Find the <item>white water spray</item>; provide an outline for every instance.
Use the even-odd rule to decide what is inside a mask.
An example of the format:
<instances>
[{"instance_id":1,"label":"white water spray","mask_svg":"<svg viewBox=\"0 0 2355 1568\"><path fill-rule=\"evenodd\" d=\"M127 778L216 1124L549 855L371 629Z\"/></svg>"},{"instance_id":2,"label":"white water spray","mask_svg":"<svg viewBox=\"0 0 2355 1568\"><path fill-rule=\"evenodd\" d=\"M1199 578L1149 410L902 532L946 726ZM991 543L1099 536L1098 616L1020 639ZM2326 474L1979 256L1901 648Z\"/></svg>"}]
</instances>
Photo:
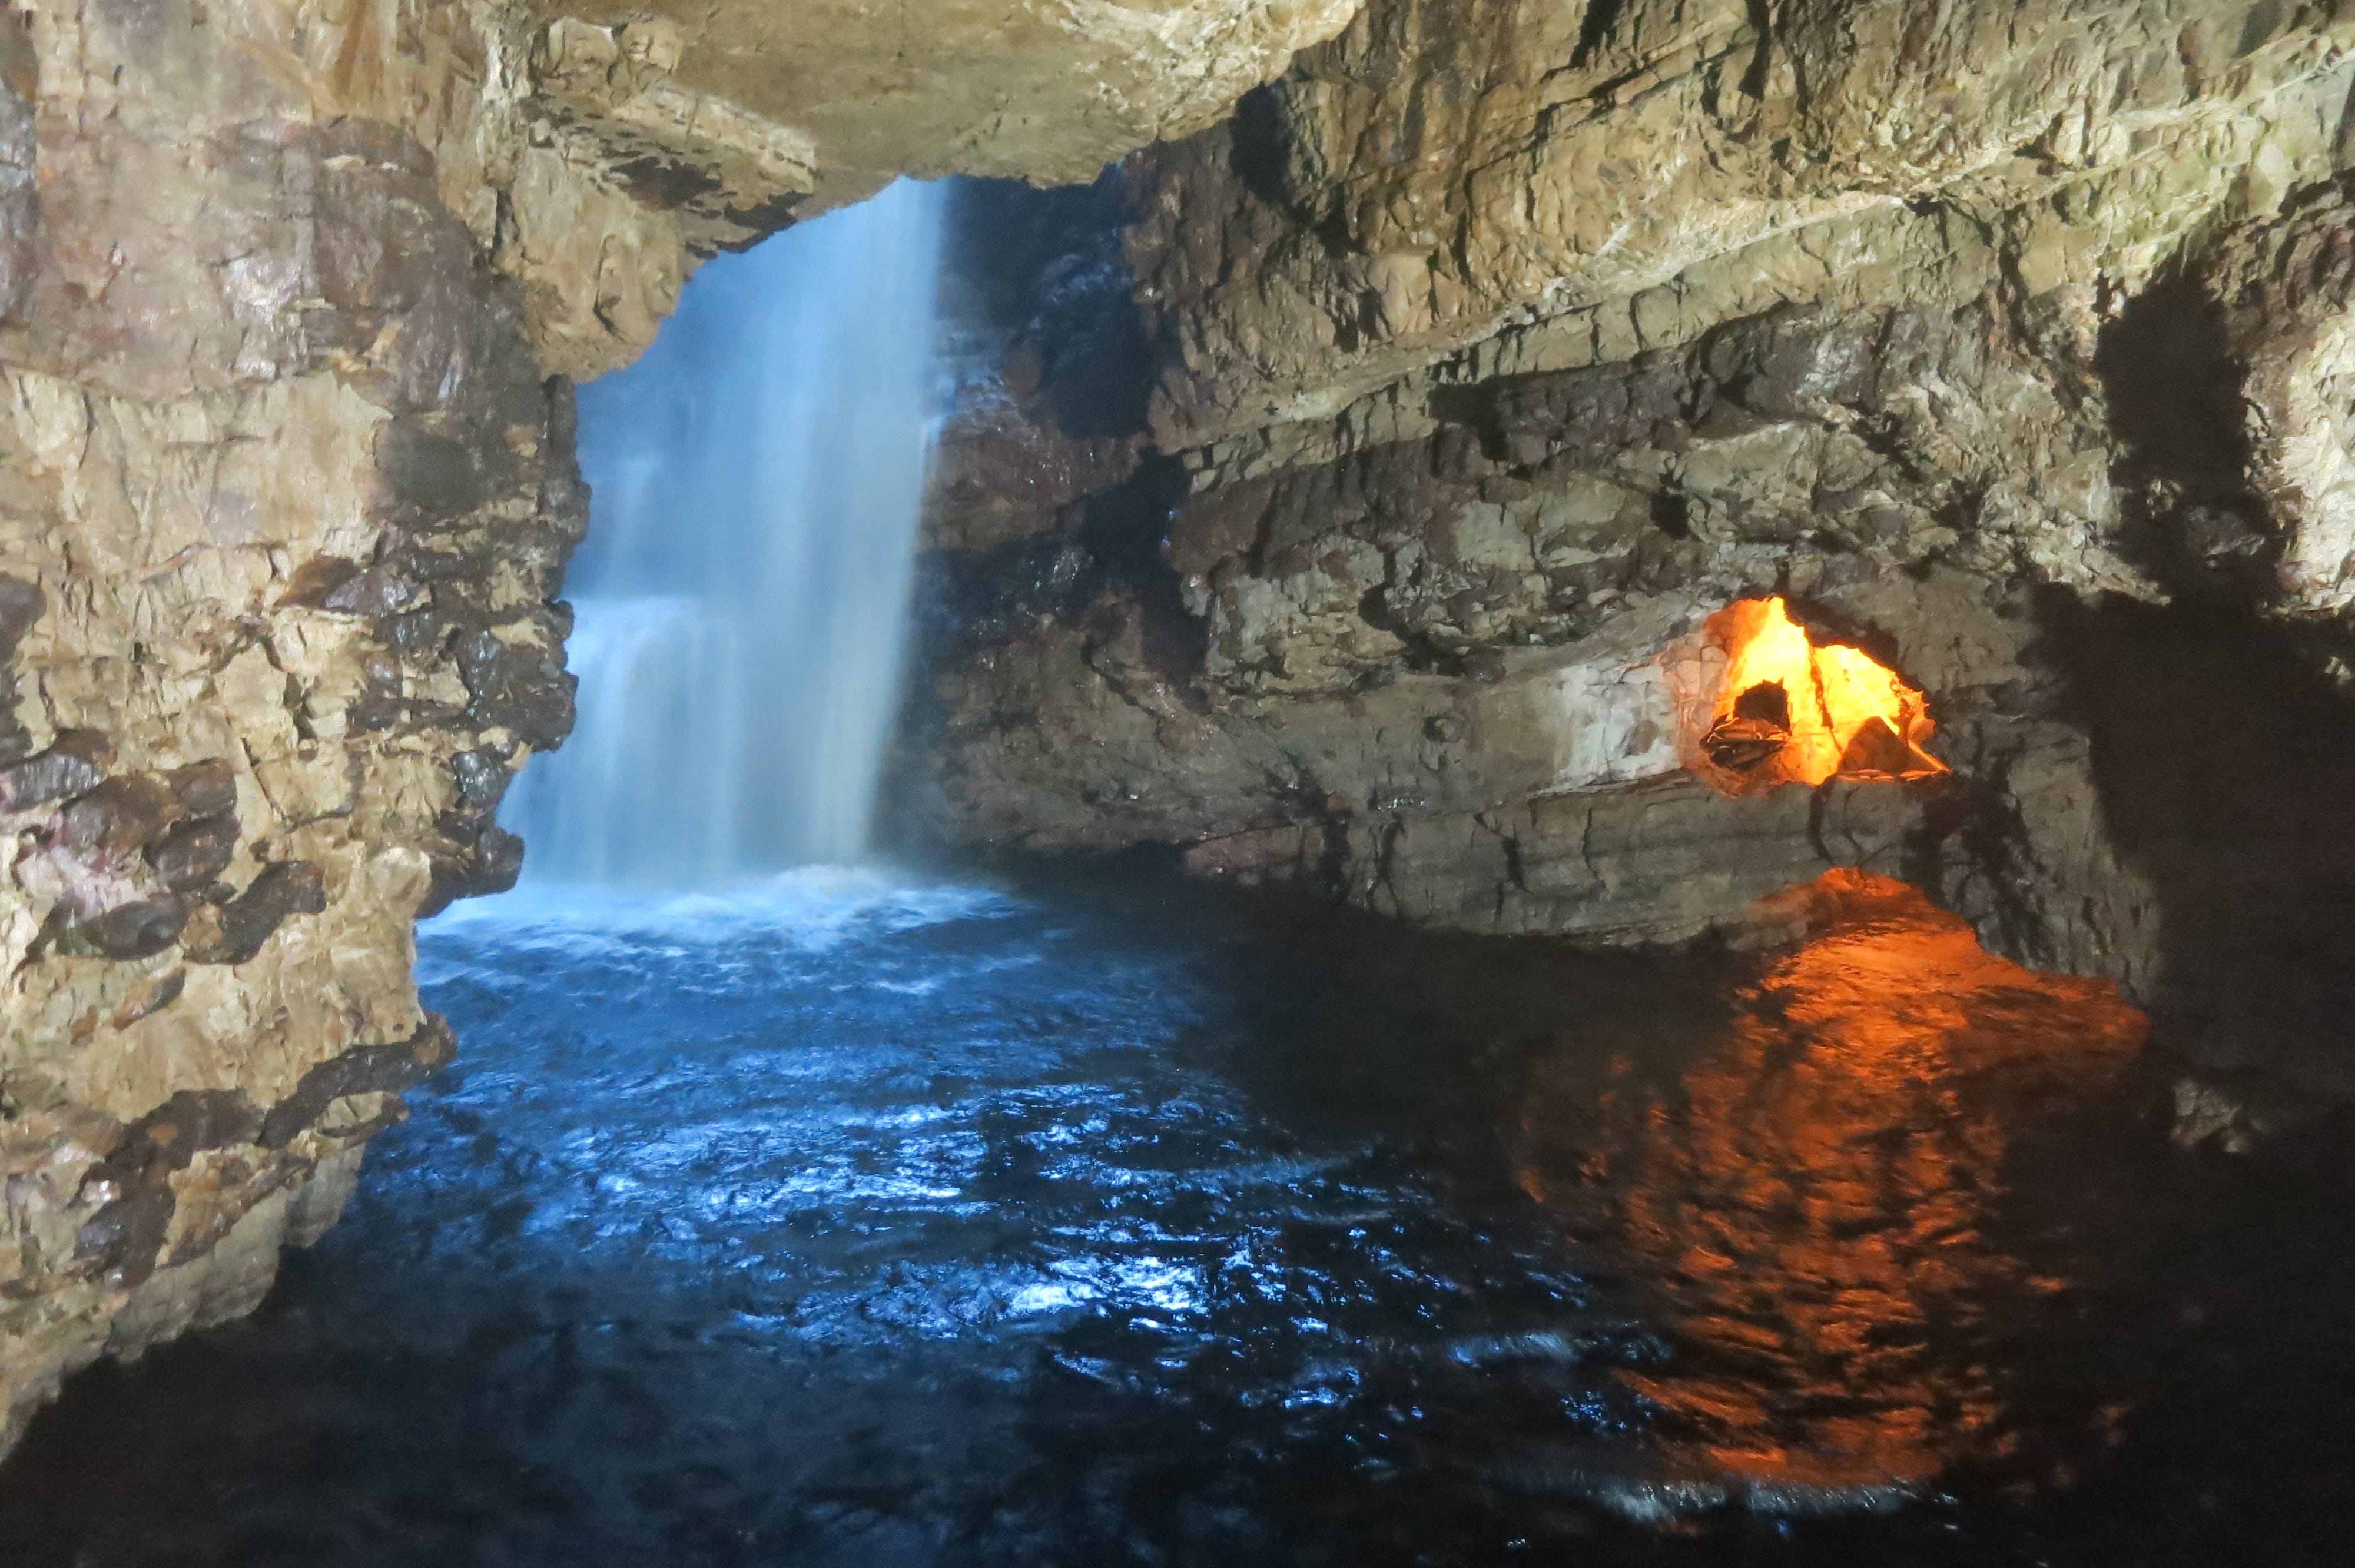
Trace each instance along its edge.
<instances>
[{"instance_id":1,"label":"white water spray","mask_svg":"<svg viewBox=\"0 0 2355 1568\"><path fill-rule=\"evenodd\" d=\"M794 865L856 861L866 848L878 772L897 699L918 516L937 397L932 343L944 187L902 181L868 201L794 227L745 254L716 258L695 276L655 344L636 364L580 390L580 451L593 491L591 535L567 581L578 619L568 658L580 681L580 723L562 750L527 768L501 817L527 841L527 884L686 888L718 887Z\"/></svg>"}]
</instances>

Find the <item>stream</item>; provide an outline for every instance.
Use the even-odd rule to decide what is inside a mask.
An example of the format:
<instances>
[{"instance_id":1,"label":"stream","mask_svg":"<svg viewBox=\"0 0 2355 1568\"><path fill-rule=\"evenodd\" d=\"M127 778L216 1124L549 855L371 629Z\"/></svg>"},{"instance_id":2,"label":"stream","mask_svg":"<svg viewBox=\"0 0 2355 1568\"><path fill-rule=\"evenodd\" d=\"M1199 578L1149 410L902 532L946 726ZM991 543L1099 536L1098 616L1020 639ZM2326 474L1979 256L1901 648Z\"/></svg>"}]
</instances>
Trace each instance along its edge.
<instances>
[{"instance_id":1,"label":"stream","mask_svg":"<svg viewBox=\"0 0 2355 1568\"><path fill-rule=\"evenodd\" d=\"M2324 1562L2355 1515L2354 1210L2344 1172L2171 1149L2137 1065L2141 1022L2102 984L2041 978L1985 956L1961 926L1884 885L1817 891L1806 942L1766 953L1584 954L1549 940L1451 938L1123 871L1003 888L815 869L720 897L525 894L462 907L423 928L419 974L462 1052L373 1148L352 1208L251 1318L78 1376L0 1472L0 1541L23 1568L400 1565L1806 1563L2101 1564Z\"/></svg>"}]
</instances>

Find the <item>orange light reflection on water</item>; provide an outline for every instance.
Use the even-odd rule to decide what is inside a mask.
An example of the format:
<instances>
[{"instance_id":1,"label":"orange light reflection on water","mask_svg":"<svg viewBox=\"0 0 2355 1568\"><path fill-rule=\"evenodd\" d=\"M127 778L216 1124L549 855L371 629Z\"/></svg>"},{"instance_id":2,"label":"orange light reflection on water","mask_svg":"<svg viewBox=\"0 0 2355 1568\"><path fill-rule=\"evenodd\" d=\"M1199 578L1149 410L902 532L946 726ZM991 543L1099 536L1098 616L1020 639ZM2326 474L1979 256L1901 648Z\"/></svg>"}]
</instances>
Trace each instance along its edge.
<instances>
[{"instance_id":1,"label":"orange light reflection on water","mask_svg":"<svg viewBox=\"0 0 2355 1568\"><path fill-rule=\"evenodd\" d=\"M1761 1483L1845 1488L1925 1478L1988 1428L1998 1409L1987 1368L1934 1348L1995 1301L2059 1289L1988 1238L1984 1226L2003 1188L2010 1108L2102 1079L2139 1049L2145 1021L2105 983L2038 975L1985 952L1965 923L1935 910L1903 884L1838 870L1784 897L1809 907L1820 930L1754 984L1728 1032L1670 1094L1614 1093L1603 1160L1587 1167L1614 1196L1621 1244L1649 1266L1674 1325L1679 1353L1657 1376L1637 1370L1628 1378L1709 1469Z\"/></svg>"}]
</instances>

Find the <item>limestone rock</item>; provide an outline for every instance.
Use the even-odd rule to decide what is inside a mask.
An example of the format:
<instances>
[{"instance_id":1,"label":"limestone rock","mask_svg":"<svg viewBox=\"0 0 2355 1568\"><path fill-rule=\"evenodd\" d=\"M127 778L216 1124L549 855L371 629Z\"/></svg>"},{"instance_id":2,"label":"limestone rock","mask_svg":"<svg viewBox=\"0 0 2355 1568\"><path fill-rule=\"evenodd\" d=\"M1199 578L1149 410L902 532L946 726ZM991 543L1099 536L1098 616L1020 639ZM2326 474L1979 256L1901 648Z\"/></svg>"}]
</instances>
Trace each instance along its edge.
<instances>
[{"instance_id":1,"label":"limestone rock","mask_svg":"<svg viewBox=\"0 0 2355 1568\"><path fill-rule=\"evenodd\" d=\"M900 173L1007 175L1053 183L1092 179L1104 164L1147 142L1182 136L1225 116L1240 95L1284 70L1296 49L1332 37L1358 12L1362 0L916 0L885 11L834 0L780 6L747 0L695 5L538 0L537 10L557 25L613 31L636 72L659 71L674 90L802 139L821 182L856 197Z\"/></svg>"},{"instance_id":2,"label":"limestone rock","mask_svg":"<svg viewBox=\"0 0 2355 1568\"><path fill-rule=\"evenodd\" d=\"M850 3L653 5L534 0L500 13L527 30L534 93L518 106L513 177L506 185L501 261L527 283L536 344L551 369L583 376L614 367L643 349L696 258L747 242L792 220L870 194L895 176L972 174L1057 182L1090 179L1106 163L1151 140L1185 135L1224 116L1239 95L1284 69L1295 49L1337 33L1363 0L904 0L888 14Z\"/></svg>"},{"instance_id":3,"label":"limestone rock","mask_svg":"<svg viewBox=\"0 0 2355 1568\"><path fill-rule=\"evenodd\" d=\"M1959 5L1927 16L1902 4L1806 0L1764 11L1742 0L1634 0L1607 7L1568 7L1529 0L1374 0L1362 16L1220 130L1144 160L1135 250L1142 300L1159 323L1168 361L1155 426L1166 447L1199 446L1267 423L1320 418L1431 363L1511 332L1599 312L1588 330L1658 342L1666 286L1699 268L1802 231L1945 207L1977 220L2016 213L2026 287L2041 293L2097 255L2179 233L2207 210L2239 217L2267 212L2289 186L2328 174L2355 18L2333 3L2286 7L2264 0L2036 0L2027 7Z\"/></svg>"},{"instance_id":4,"label":"limestone rock","mask_svg":"<svg viewBox=\"0 0 2355 1568\"><path fill-rule=\"evenodd\" d=\"M2200 260L2201 291L2219 311L2223 349L2243 370L2241 389L2247 486L2264 503L2269 557L2283 601L2300 612L2338 612L2355 603L2355 247L2349 228L2355 216L2355 188L2343 177L2306 190L2281 217L2236 228Z\"/></svg>"},{"instance_id":5,"label":"limestone rock","mask_svg":"<svg viewBox=\"0 0 2355 1568\"><path fill-rule=\"evenodd\" d=\"M356 111L400 95L400 69L433 69L433 47L306 74L299 50L264 48L265 7L48 7L6 27L8 90L29 113L38 175L33 268L0 334L0 637L10 662L9 762L0 776L0 930L14 1261L0 1332L0 1434L11 1434L68 1366L250 1307L272 1275L276 1250L322 1166L346 1173L375 1122L336 1117L306 1086L323 1064L437 1047L410 977L410 922L431 895L513 875L489 819L498 789L460 785L457 756L494 758L497 782L568 724L555 588L582 518L563 387L546 382L525 341L523 309L449 199L471 132L452 120L429 124L455 169L400 126Z\"/></svg>"}]
</instances>

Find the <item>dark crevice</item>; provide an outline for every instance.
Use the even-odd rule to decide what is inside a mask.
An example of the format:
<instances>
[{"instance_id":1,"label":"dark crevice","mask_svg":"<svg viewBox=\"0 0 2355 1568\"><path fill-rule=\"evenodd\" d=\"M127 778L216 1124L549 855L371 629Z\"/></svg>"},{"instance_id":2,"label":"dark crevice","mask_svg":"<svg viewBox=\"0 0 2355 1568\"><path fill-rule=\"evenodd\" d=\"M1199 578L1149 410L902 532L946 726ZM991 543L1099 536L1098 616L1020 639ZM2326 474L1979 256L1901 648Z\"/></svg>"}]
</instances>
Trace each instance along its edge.
<instances>
[{"instance_id":1,"label":"dark crevice","mask_svg":"<svg viewBox=\"0 0 2355 1568\"><path fill-rule=\"evenodd\" d=\"M1689 500L1685 496L1672 492L1664 492L1653 496L1650 505L1650 521L1665 535L1672 539L1686 540L1692 537Z\"/></svg>"},{"instance_id":2,"label":"dark crevice","mask_svg":"<svg viewBox=\"0 0 2355 1568\"><path fill-rule=\"evenodd\" d=\"M2211 599L2158 607L2113 596L2091 606L2056 589L2039 606L2044 632L2033 655L2064 676L2066 714L2091 733L2094 779L2106 830L2121 859L2153 885L2160 913L2160 970L2149 1003L2163 1042L2216 1065L2297 1066L2301 1076L2355 1089L2355 1053L2347 1046L2346 1020L2355 1014L2355 823L2344 808L2344 780L2355 777L2355 699L2319 671L2346 635L2276 625Z\"/></svg>"},{"instance_id":3,"label":"dark crevice","mask_svg":"<svg viewBox=\"0 0 2355 1568\"><path fill-rule=\"evenodd\" d=\"M1753 58L1741 82L1741 92L1754 100L1764 100L1771 72L1774 42L1774 24L1767 0L1748 0L1749 18L1758 37Z\"/></svg>"},{"instance_id":4,"label":"dark crevice","mask_svg":"<svg viewBox=\"0 0 2355 1568\"><path fill-rule=\"evenodd\" d=\"M2228 350L2222 311L2191 279L2179 276L2161 281L2133 300L2100 333L2094 366L2108 403L2112 430L2124 455L2113 473L2126 508L2121 553L2177 595L2254 604L2271 590L2273 551L2263 503L2247 483L2251 458L2243 423L2241 369Z\"/></svg>"},{"instance_id":5,"label":"dark crevice","mask_svg":"<svg viewBox=\"0 0 2355 1568\"><path fill-rule=\"evenodd\" d=\"M1156 366L1135 297L1120 232L1131 216L1125 185L1116 167L1089 185L1041 189L1017 181L976 178L957 181L947 282L947 293L1004 341L1006 363L1022 359L1031 371L1019 399L1033 417L1048 418L1063 435L1082 440L1141 435Z\"/></svg>"},{"instance_id":6,"label":"dark crevice","mask_svg":"<svg viewBox=\"0 0 2355 1568\"><path fill-rule=\"evenodd\" d=\"M1169 525L1188 490L1188 476L1178 460L1157 456L1147 459L1129 482L1082 503L1082 541L1106 587L1131 599L1138 609L1146 667L1190 706L1199 706L1198 685L1207 653L1204 624L1185 609L1178 577L1165 558Z\"/></svg>"},{"instance_id":7,"label":"dark crevice","mask_svg":"<svg viewBox=\"0 0 2355 1568\"><path fill-rule=\"evenodd\" d=\"M1572 67L1585 67L1610 39L1611 35L1625 8L1625 0L1589 0L1581 23L1579 37L1572 57Z\"/></svg>"},{"instance_id":8,"label":"dark crevice","mask_svg":"<svg viewBox=\"0 0 2355 1568\"><path fill-rule=\"evenodd\" d=\"M1280 101L1273 86L1263 86L1247 93L1239 101L1231 122L1230 166L1247 190L1265 202L1283 208L1290 204L1285 177L1285 155Z\"/></svg>"}]
</instances>

